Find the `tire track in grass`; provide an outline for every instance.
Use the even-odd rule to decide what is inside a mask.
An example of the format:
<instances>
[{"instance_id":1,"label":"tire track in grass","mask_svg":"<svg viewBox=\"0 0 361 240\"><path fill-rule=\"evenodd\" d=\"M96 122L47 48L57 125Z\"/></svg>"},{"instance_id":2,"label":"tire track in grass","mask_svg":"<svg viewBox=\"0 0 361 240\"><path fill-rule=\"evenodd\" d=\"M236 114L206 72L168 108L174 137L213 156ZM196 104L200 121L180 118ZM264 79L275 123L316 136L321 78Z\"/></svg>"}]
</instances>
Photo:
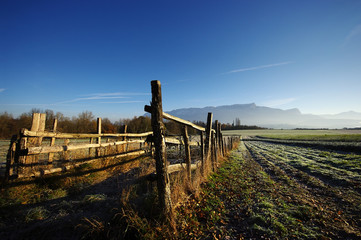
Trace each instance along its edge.
<instances>
[{"instance_id":1,"label":"tire track in grass","mask_svg":"<svg viewBox=\"0 0 361 240\"><path fill-rule=\"evenodd\" d=\"M360 207L361 199L359 194L349 189L345 190L338 187L332 187L325 184L319 179L308 175L304 172L289 165L287 161L282 160L277 156L271 155L267 153L267 149L262 151L261 148L254 148L254 145L247 143L248 148L252 155L257 161L273 178L281 178L276 175L283 175L279 173L284 171L284 173L290 177L300 185L299 191L304 190L308 191L308 194L304 194L305 199L311 199L315 206L320 210L330 216L330 219L334 219L335 221L339 220L343 223L341 225L344 231L350 233L355 232L360 235L361 224L360 217L361 211ZM337 231L341 231L336 227Z\"/></svg>"},{"instance_id":2,"label":"tire track in grass","mask_svg":"<svg viewBox=\"0 0 361 240\"><path fill-rule=\"evenodd\" d=\"M201 192L198 197L194 197L178 209L178 223L180 235L177 239L360 239L361 235L358 229L353 229L354 225L348 226L344 221L344 217L341 212L335 212L333 208L323 201L328 198L322 198L306 186L299 183L282 169L264 157L252 155L242 142L238 151L234 151L230 157L202 188Z\"/></svg>"},{"instance_id":3,"label":"tire track in grass","mask_svg":"<svg viewBox=\"0 0 361 240\"><path fill-rule=\"evenodd\" d=\"M280 149L277 149L278 146L274 144L271 145L267 143L255 142L247 143L260 150L264 154L268 156L273 158L275 156L285 162L292 166L324 181L331 185L345 187L350 187L354 190L361 192L361 175L356 172L351 171L335 167L326 159L325 161L322 157L314 158L315 157L310 158L306 156L302 148L294 147L289 146L289 147L284 148L280 153ZM276 151L271 149L272 147L276 148Z\"/></svg>"}]
</instances>

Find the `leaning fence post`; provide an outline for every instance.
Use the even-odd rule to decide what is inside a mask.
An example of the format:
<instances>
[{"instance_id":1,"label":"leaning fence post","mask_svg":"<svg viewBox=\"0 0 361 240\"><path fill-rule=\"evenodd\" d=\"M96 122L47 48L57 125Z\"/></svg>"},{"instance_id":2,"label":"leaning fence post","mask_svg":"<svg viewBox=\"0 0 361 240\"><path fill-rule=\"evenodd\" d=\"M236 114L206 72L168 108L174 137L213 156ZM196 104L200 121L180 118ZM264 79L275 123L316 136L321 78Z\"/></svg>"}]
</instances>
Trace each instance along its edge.
<instances>
[{"instance_id":1,"label":"leaning fence post","mask_svg":"<svg viewBox=\"0 0 361 240\"><path fill-rule=\"evenodd\" d=\"M157 181L158 193L161 208L165 217L170 221L173 221L173 214L171 196L169 176L167 170L166 148L165 144L164 133L163 114L162 103L161 86L160 81L154 80L151 83L152 94L151 111L151 120L153 132L153 136L155 151L154 155L156 162Z\"/></svg>"},{"instance_id":2,"label":"leaning fence post","mask_svg":"<svg viewBox=\"0 0 361 240\"><path fill-rule=\"evenodd\" d=\"M191 159L190 150L188 134L187 126L184 126L183 131L183 135L185 148L185 152L186 168L188 181L190 184L191 180Z\"/></svg>"}]
</instances>

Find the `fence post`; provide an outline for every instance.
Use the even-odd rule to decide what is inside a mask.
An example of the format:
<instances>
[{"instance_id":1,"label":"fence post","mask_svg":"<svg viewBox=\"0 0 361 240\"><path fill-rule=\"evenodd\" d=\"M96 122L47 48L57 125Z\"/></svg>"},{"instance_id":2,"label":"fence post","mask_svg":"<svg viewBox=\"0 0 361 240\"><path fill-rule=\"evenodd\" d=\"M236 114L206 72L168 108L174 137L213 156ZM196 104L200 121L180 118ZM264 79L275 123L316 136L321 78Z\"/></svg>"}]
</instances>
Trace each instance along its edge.
<instances>
[{"instance_id":1,"label":"fence post","mask_svg":"<svg viewBox=\"0 0 361 240\"><path fill-rule=\"evenodd\" d=\"M212 164L211 163L212 167L212 171L215 171L215 161L216 163L218 159L217 156L217 150L216 137L216 133L213 132L211 135L211 142L212 156L211 160Z\"/></svg>"},{"instance_id":2,"label":"fence post","mask_svg":"<svg viewBox=\"0 0 361 240\"><path fill-rule=\"evenodd\" d=\"M215 131L215 135L216 153L218 157L219 151L219 124L218 120L215 120L215 125L214 127Z\"/></svg>"},{"instance_id":3,"label":"fence post","mask_svg":"<svg viewBox=\"0 0 361 240\"><path fill-rule=\"evenodd\" d=\"M97 134L101 134L101 118L97 118ZM96 157L100 157L101 155L101 147L99 147L98 149L97 147L96 153ZM102 137L98 136L97 141L98 144L101 144L101 138Z\"/></svg>"},{"instance_id":4,"label":"fence post","mask_svg":"<svg viewBox=\"0 0 361 240\"><path fill-rule=\"evenodd\" d=\"M9 149L7 154L6 163L5 181L6 183L9 179L9 176L10 178L13 174L15 159L16 147L17 135L13 135L11 139L11 141Z\"/></svg>"},{"instance_id":5,"label":"fence post","mask_svg":"<svg viewBox=\"0 0 361 240\"><path fill-rule=\"evenodd\" d=\"M45 129L46 115L44 112L43 114L39 113L33 113L32 118L32 125L30 130L32 131L39 132L43 132ZM27 143L27 147L34 147L41 146L42 142L42 137L29 137ZM39 156L37 155L33 156L25 156L24 161L25 164L33 164L38 162Z\"/></svg>"},{"instance_id":6,"label":"fence post","mask_svg":"<svg viewBox=\"0 0 361 240\"><path fill-rule=\"evenodd\" d=\"M67 146L68 146L70 141L69 139L65 139L64 142L65 150L64 148L63 154L63 158L65 161L69 160L69 151L67 150Z\"/></svg>"},{"instance_id":7,"label":"fence post","mask_svg":"<svg viewBox=\"0 0 361 240\"><path fill-rule=\"evenodd\" d=\"M207 118L206 135L205 145L206 157L206 164L209 164L209 162L211 155L211 150L212 152L211 145L211 140L212 122L213 114L210 112L209 111ZM206 169L204 168L203 168L204 170Z\"/></svg>"},{"instance_id":8,"label":"fence post","mask_svg":"<svg viewBox=\"0 0 361 240\"><path fill-rule=\"evenodd\" d=\"M203 131L200 131L200 135L201 147L201 172L204 176L204 165L205 161L204 156L204 136Z\"/></svg>"},{"instance_id":9,"label":"fence post","mask_svg":"<svg viewBox=\"0 0 361 240\"><path fill-rule=\"evenodd\" d=\"M185 152L186 168L188 181L190 184L191 180L191 158L190 151L189 140L187 126L184 126L183 131L183 135L185 148Z\"/></svg>"},{"instance_id":10,"label":"fence post","mask_svg":"<svg viewBox=\"0 0 361 240\"><path fill-rule=\"evenodd\" d=\"M122 151L124 152L127 152L128 150L128 143L125 144L121 146L123 146L122 149L123 147ZM127 125L124 125L124 129L123 133L127 133ZM127 139L124 135L123 140L124 141L128 140Z\"/></svg>"},{"instance_id":11,"label":"fence post","mask_svg":"<svg viewBox=\"0 0 361 240\"><path fill-rule=\"evenodd\" d=\"M48 163L52 163L53 161L53 159L54 153L49 153L48 156ZM55 133L57 129L57 119L54 119L53 126L53 132ZM54 137L52 138L51 139L50 146L54 146L55 144L56 138Z\"/></svg>"},{"instance_id":12,"label":"fence post","mask_svg":"<svg viewBox=\"0 0 361 240\"><path fill-rule=\"evenodd\" d=\"M223 137L223 135L221 129L221 124L222 123L218 122L218 128L217 128L219 143L218 141L219 147L219 149L222 156L224 156L225 153L224 152Z\"/></svg>"},{"instance_id":13,"label":"fence post","mask_svg":"<svg viewBox=\"0 0 361 240\"><path fill-rule=\"evenodd\" d=\"M165 217L171 222L173 221L173 213L171 197L170 185L169 176L167 170L166 148L165 144L164 133L163 114L162 103L161 86L160 81L154 80L151 83L152 94L151 111L151 120L153 132L153 136L155 151L154 158L155 156L156 164L157 179L158 195L159 199L161 208Z\"/></svg>"}]
</instances>

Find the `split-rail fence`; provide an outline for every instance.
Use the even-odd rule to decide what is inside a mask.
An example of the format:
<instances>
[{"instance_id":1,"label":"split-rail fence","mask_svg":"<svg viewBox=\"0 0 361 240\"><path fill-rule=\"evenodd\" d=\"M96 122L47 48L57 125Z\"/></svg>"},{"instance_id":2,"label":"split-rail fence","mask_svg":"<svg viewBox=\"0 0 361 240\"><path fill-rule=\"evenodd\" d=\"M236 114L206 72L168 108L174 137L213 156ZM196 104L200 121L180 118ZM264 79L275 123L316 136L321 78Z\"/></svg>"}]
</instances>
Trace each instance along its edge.
<instances>
[{"instance_id":1,"label":"split-rail fence","mask_svg":"<svg viewBox=\"0 0 361 240\"><path fill-rule=\"evenodd\" d=\"M103 161L110 157L114 159L134 158L145 155L152 155L156 163L156 173L152 176L157 182L158 195L161 208L166 216L171 217L172 207L169 174L180 171L185 170L188 181L191 181L192 170L199 168L201 173L205 174L207 166L213 170L218 166L218 158L226 154L239 141L239 137L222 137L221 124L216 120L212 128L213 113L208 113L206 127L202 127L188 121L163 112L162 106L161 83L155 79L151 84L152 100L150 106L146 105L143 109L151 115L152 132L138 133L127 133L125 128L124 133L102 133L101 117L97 119L97 133L62 133L57 131L57 120L54 121L51 131L45 131L46 114L34 112L31 129L21 129L20 134L12 138L7 156L5 180L10 180L25 177L38 177L48 174L59 172L65 172L72 168L82 164L97 161ZM167 146L182 146L184 150L184 159L182 163L171 164L167 156ZM183 132L181 137L167 136L163 119L176 122L182 125ZM195 147L200 154L196 159L191 159L191 151ZM197 130L199 136L189 136L188 127Z\"/></svg>"}]
</instances>

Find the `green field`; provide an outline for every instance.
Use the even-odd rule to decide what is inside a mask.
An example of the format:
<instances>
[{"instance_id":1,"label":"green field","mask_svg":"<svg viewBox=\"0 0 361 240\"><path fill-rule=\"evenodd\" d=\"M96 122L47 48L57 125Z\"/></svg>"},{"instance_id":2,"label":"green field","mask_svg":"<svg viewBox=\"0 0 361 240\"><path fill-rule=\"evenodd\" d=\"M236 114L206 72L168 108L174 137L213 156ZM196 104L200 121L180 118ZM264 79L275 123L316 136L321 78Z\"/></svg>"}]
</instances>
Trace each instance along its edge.
<instances>
[{"instance_id":1,"label":"green field","mask_svg":"<svg viewBox=\"0 0 361 240\"><path fill-rule=\"evenodd\" d=\"M264 129L262 130L224 130L222 131L223 135L228 136L232 135L253 136L265 136L270 137L272 136L283 137L316 136L324 136L347 135L360 135L361 137L361 130L290 130L268 129Z\"/></svg>"},{"instance_id":2,"label":"green field","mask_svg":"<svg viewBox=\"0 0 361 240\"><path fill-rule=\"evenodd\" d=\"M204 188L200 198L195 198L180 209L182 239L188 239L190 235L198 239L328 239L361 239L361 176L360 131L330 130L248 130L246 131L223 131L224 135L242 135L243 140L238 151L234 151L229 160L213 175L208 183Z\"/></svg>"}]
</instances>

